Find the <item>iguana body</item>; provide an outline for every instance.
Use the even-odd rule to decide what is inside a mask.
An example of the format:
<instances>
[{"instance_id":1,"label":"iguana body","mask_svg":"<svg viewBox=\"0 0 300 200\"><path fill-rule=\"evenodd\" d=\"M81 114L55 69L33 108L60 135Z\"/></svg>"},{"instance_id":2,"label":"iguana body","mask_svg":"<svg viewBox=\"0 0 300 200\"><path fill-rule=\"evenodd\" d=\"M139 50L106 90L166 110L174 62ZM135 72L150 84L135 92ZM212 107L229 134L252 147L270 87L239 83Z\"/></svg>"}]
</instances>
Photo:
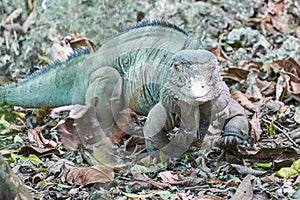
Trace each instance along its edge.
<instances>
[{"instance_id":1,"label":"iguana body","mask_svg":"<svg viewBox=\"0 0 300 200\"><path fill-rule=\"evenodd\" d=\"M206 133L209 125L216 126L215 121L219 122L230 140L224 139L226 144L232 142L232 134L237 142L243 137L237 137L248 132L248 125L247 118L243 109L239 104L230 98L227 86L222 80L219 74L216 58L212 53L204 50L198 50L198 44L196 39L177 27L168 23L159 21L143 22L125 30L107 40L96 53L80 55L58 65L50 65L45 69L16 84L0 87L0 101L13 105L36 107L46 104L53 107L72 104L89 104L95 97L97 98L96 109L97 117L104 132L110 134L118 122L121 110L129 107L136 112L148 116L144 130L148 152L153 152L159 148L169 154L173 154L174 145L176 150L175 155L182 154L196 138L202 140ZM176 137L170 143L165 133L179 125L180 131ZM178 145L176 141L186 140Z\"/></svg>"}]
</instances>

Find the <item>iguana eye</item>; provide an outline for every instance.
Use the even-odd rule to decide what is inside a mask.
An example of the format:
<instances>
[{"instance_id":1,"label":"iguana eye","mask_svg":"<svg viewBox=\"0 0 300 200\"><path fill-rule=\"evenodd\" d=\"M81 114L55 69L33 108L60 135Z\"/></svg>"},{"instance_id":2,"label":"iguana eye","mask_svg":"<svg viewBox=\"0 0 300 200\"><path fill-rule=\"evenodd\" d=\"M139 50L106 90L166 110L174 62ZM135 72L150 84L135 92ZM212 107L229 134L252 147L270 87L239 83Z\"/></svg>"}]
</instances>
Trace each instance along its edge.
<instances>
[{"instance_id":1,"label":"iguana eye","mask_svg":"<svg viewBox=\"0 0 300 200\"><path fill-rule=\"evenodd\" d=\"M179 71L180 69L181 63L179 61L175 61L173 64L174 67L176 71Z\"/></svg>"}]
</instances>

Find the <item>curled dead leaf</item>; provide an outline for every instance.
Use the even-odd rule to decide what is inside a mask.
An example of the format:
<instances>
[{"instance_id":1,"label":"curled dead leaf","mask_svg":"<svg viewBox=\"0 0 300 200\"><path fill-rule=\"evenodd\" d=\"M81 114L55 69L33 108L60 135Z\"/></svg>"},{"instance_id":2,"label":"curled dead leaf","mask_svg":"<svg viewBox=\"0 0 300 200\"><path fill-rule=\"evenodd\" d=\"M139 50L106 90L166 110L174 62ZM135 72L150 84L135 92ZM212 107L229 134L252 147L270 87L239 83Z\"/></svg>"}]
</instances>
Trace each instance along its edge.
<instances>
[{"instance_id":1,"label":"curled dead leaf","mask_svg":"<svg viewBox=\"0 0 300 200\"><path fill-rule=\"evenodd\" d=\"M225 71L227 72L222 72L221 74L223 78L231 79L238 82L244 81L247 77L248 73L251 71L240 68L234 67L230 67Z\"/></svg>"},{"instance_id":2,"label":"curled dead leaf","mask_svg":"<svg viewBox=\"0 0 300 200\"><path fill-rule=\"evenodd\" d=\"M249 110L257 112L258 110L258 109L248 98L245 94L240 91L236 89L230 88L230 93L232 98L239 102L243 107Z\"/></svg>"},{"instance_id":3,"label":"curled dead leaf","mask_svg":"<svg viewBox=\"0 0 300 200\"><path fill-rule=\"evenodd\" d=\"M258 116L258 113L255 113L250 121L251 127L251 136L256 140L254 141L259 141L260 137L262 133L261 123L260 116Z\"/></svg>"},{"instance_id":4,"label":"curled dead leaf","mask_svg":"<svg viewBox=\"0 0 300 200\"><path fill-rule=\"evenodd\" d=\"M114 172L112 168L107 166L94 166L92 167L80 167L72 168L67 175L66 180L68 183L76 185L85 185L93 183L105 183L112 182L114 179Z\"/></svg>"},{"instance_id":5,"label":"curled dead leaf","mask_svg":"<svg viewBox=\"0 0 300 200\"><path fill-rule=\"evenodd\" d=\"M240 174L247 175L251 174L252 175L257 176L261 176L266 174L267 172L268 171L260 170L255 170L249 167L244 166L236 164L231 164L231 166L235 168Z\"/></svg>"},{"instance_id":6,"label":"curled dead leaf","mask_svg":"<svg viewBox=\"0 0 300 200\"><path fill-rule=\"evenodd\" d=\"M55 148L58 146L58 143L53 140L45 139L42 133L42 129L46 127L47 126L45 126L34 129L28 129L27 133L28 135L28 139L29 141L37 144L39 148L40 147L44 147Z\"/></svg>"}]
</instances>

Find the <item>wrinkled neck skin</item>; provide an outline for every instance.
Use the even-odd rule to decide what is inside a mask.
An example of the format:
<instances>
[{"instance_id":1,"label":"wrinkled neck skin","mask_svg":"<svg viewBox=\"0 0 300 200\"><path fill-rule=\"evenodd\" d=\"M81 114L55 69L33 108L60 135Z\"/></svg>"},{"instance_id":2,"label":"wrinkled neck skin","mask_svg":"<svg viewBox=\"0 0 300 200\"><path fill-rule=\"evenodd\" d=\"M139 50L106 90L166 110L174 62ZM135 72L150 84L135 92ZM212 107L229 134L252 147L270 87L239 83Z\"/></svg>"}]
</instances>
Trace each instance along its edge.
<instances>
[{"instance_id":1,"label":"wrinkled neck skin","mask_svg":"<svg viewBox=\"0 0 300 200\"><path fill-rule=\"evenodd\" d=\"M196 101L179 93L177 87L172 84L168 83L165 84L161 91L161 102L164 107L171 113L176 114L180 120L178 125L181 130L187 133L194 135L195 139L203 141L208 129L211 120L212 110L212 106L217 98L219 97L222 91L223 86L223 82L221 81L215 84L207 96L204 101Z\"/></svg>"},{"instance_id":2,"label":"wrinkled neck skin","mask_svg":"<svg viewBox=\"0 0 300 200\"><path fill-rule=\"evenodd\" d=\"M223 85L222 81L220 81L215 84L211 89L209 93L204 97L202 101L198 101L190 97L184 95L179 91L178 87L177 87L169 82L166 83L162 89L160 94L160 98L163 105L170 113L179 114L181 113L181 107L186 107L184 106L191 107L198 107L202 105L207 102L211 101L218 98L220 95L223 89Z\"/></svg>"}]
</instances>

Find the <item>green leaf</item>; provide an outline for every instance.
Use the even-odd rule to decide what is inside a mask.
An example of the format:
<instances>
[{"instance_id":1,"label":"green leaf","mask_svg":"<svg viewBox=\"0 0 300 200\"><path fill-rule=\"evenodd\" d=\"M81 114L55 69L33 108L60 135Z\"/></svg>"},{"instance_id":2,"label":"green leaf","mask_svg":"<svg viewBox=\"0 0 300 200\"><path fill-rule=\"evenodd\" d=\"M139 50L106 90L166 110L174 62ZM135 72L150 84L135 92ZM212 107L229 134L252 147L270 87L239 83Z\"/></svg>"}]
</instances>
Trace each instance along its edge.
<instances>
[{"instance_id":1,"label":"green leaf","mask_svg":"<svg viewBox=\"0 0 300 200\"><path fill-rule=\"evenodd\" d=\"M270 169L272 166L272 162L267 162L269 163L255 163L254 166L266 169Z\"/></svg>"},{"instance_id":2,"label":"green leaf","mask_svg":"<svg viewBox=\"0 0 300 200\"><path fill-rule=\"evenodd\" d=\"M44 180L41 181L37 184L44 185L47 183L45 180Z\"/></svg>"},{"instance_id":3,"label":"green leaf","mask_svg":"<svg viewBox=\"0 0 300 200\"><path fill-rule=\"evenodd\" d=\"M281 177L285 178L289 178L294 175L298 174L298 171L292 168L288 167L284 167L279 170L280 171L275 172L275 175Z\"/></svg>"},{"instance_id":4,"label":"green leaf","mask_svg":"<svg viewBox=\"0 0 300 200\"><path fill-rule=\"evenodd\" d=\"M15 154L16 153L11 153L11 157L15 163L18 159L19 160L23 162L27 160L28 158L24 156Z\"/></svg>"},{"instance_id":5,"label":"green leaf","mask_svg":"<svg viewBox=\"0 0 300 200\"><path fill-rule=\"evenodd\" d=\"M36 165L43 164L43 160L42 162L36 155L33 154L30 154L28 158L32 163Z\"/></svg>"},{"instance_id":6,"label":"green leaf","mask_svg":"<svg viewBox=\"0 0 300 200\"><path fill-rule=\"evenodd\" d=\"M291 168L292 168L298 171L299 173L300 171L300 159L299 159L295 161L294 161L292 165L291 164Z\"/></svg>"},{"instance_id":7,"label":"green leaf","mask_svg":"<svg viewBox=\"0 0 300 200\"><path fill-rule=\"evenodd\" d=\"M38 171L41 172L48 172L49 170L49 168L47 167L43 167L45 168L42 168Z\"/></svg>"},{"instance_id":8,"label":"green leaf","mask_svg":"<svg viewBox=\"0 0 300 200\"><path fill-rule=\"evenodd\" d=\"M269 136L273 138L276 134L275 131L274 125L274 121L272 121L269 126L268 130L269 134Z\"/></svg>"},{"instance_id":9,"label":"green leaf","mask_svg":"<svg viewBox=\"0 0 300 200\"><path fill-rule=\"evenodd\" d=\"M139 173L146 173L153 172L153 169L151 169L147 167L141 165L135 164L131 169L131 170L136 172Z\"/></svg>"},{"instance_id":10,"label":"green leaf","mask_svg":"<svg viewBox=\"0 0 300 200\"><path fill-rule=\"evenodd\" d=\"M160 153L160 162L156 165L161 169L166 169L167 167L167 162L168 158L161 150Z\"/></svg>"},{"instance_id":11,"label":"green leaf","mask_svg":"<svg viewBox=\"0 0 300 200\"><path fill-rule=\"evenodd\" d=\"M14 138L14 143L18 143L23 144L24 142L22 138L18 135L17 134Z\"/></svg>"},{"instance_id":12,"label":"green leaf","mask_svg":"<svg viewBox=\"0 0 300 200\"><path fill-rule=\"evenodd\" d=\"M242 41L234 40L226 40L226 43L235 48L238 48L243 47Z\"/></svg>"},{"instance_id":13,"label":"green leaf","mask_svg":"<svg viewBox=\"0 0 300 200\"><path fill-rule=\"evenodd\" d=\"M0 127L1 129L5 129L9 127L10 125L11 124L7 121L3 119L0 119Z\"/></svg>"},{"instance_id":14,"label":"green leaf","mask_svg":"<svg viewBox=\"0 0 300 200\"><path fill-rule=\"evenodd\" d=\"M36 165L43 164L43 163L36 155L32 154L31 154L27 157L20 155L14 154L16 153L11 153L11 157L15 163L18 159L19 160L23 162L29 160L34 164Z\"/></svg>"},{"instance_id":15,"label":"green leaf","mask_svg":"<svg viewBox=\"0 0 300 200\"><path fill-rule=\"evenodd\" d=\"M148 198L152 196L152 194L141 194L143 195L138 194L128 193L122 192L124 195L130 198Z\"/></svg>"},{"instance_id":16,"label":"green leaf","mask_svg":"<svg viewBox=\"0 0 300 200\"><path fill-rule=\"evenodd\" d=\"M170 191L164 190L160 190L156 192L163 200L170 199L168 198L174 197L179 198L177 194L171 193Z\"/></svg>"},{"instance_id":17,"label":"green leaf","mask_svg":"<svg viewBox=\"0 0 300 200\"><path fill-rule=\"evenodd\" d=\"M64 184L56 184L56 186L62 189L69 189L75 187L73 186L72 186Z\"/></svg>"}]
</instances>

